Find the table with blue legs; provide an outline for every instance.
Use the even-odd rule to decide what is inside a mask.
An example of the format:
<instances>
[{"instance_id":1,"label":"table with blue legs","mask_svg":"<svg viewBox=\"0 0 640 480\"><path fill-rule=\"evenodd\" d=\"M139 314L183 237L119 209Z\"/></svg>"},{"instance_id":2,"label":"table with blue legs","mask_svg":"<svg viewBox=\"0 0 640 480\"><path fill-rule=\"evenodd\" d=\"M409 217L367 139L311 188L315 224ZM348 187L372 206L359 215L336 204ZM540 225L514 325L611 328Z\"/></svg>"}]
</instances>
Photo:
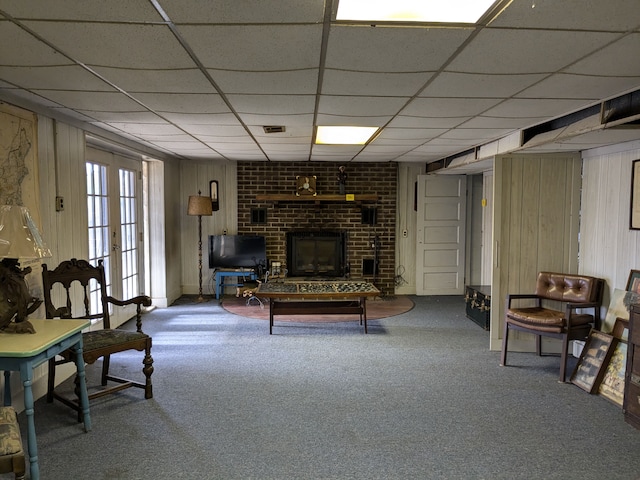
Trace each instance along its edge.
<instances>
[{"instance_id":1,"label":"table with blue legs","mask_svg":"<svg viewBox=\"0 0 640 480\"><path fill-rule=\"evenodd\" d=\"M36 480L40 478L39 471L34 414L34 399L32 389L34 368L54 357L58 354L70 348L75 351L76 367L79 383L80 403L83 414L84 429L86 433L91 430L91 423L84 367L84 362L82 358L82 330L91 324L88 320L57 320L29 319L36 330L36 334L20 334L0 332L0 370L4 370L4 406L11 405L10 371L19 371L24 391L24 404L27 421L27 440L31 479Z\"/></svg>"},{"instance_id":2,"label":"table with blue legs","mask_svg":"<svg viewBox=\"0 0 640 480\"><path fill-rule=\"evenodd\" d=\"M214 273L215 279L215 286L216 300L219 301L224 292L224 286L234 286L239 287L245 284L237 282L235 283L225 283L224 278L227 277L246 277L252 280L256 280L257 276L254 270L246 269L216 269Z\"/></svg>"}]
</instances>

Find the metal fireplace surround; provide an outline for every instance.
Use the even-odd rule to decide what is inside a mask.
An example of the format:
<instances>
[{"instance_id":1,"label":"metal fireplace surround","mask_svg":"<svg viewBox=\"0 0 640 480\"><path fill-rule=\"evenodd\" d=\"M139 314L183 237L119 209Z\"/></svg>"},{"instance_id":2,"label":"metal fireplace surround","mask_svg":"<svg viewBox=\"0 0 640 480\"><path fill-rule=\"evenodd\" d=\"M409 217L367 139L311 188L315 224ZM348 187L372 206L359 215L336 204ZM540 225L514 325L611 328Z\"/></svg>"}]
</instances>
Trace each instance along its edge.
<instances>
[{"instance_id":1,"label":"metal fireplace surround","mask_svg":"<svg viewBox=\"0 0 640 480\"><path fill-rule=\"evenodd\" d=\"M347 273L346 256L347 234L343 231L293 231L286 234L287 245L287 261L288 275L295 277L343 277Z\"/></svg>"}]
</instances>

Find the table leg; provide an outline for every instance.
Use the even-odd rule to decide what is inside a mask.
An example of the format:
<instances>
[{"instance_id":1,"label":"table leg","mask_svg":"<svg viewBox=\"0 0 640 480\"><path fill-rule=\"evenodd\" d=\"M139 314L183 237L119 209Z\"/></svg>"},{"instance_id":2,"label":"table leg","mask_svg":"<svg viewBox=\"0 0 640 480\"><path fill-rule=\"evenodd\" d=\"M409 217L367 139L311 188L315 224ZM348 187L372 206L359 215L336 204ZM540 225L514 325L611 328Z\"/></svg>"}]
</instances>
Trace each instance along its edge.
<instances>
[{"instance_id":1,"label":"table leg","mask_svg":"<svg viewBox=\"0 0 640 480\"><path fill-rule=\"evenodd\" d=\"M21 379L23 384L24 396L24 404L27 421L27 434L28 452L30 464L30 474L32 480L39 480L39 472L36 436L34 414L34 401L32 389L33 365L29 362L21 363L20 371Z\"/></svg>"},{"instance_id":2,"label":"table leg","mask_svg":"<svg viewBox=\"0 0 640 480\"><path fill-rule=\"evenodd\" d=\"M5 371L4 372L4 406L11 406L12 402L10 381L11 371L7 370Z\"/></svg>"},{"instance_id":3,"label":"table leg","mask_svg":"<svg viewBox=\"0 0 640 480\"><path fill-rule=\"evenodd\" d=\"M274 301L271 297L269 300L269 331L270 335L272 334L274 319L273 311Z\"/></svg>"},{"instance_id":4,"label":"table leg","mask_svg":"<svg viewBox=\"0 0 640 480\"><path fill-rule=\"evenodd\" d=\"M368 333L367 319L366 310L366 297L361 297L361 303L364 319L364 324L365 334Z\"/></svg>"},{"instance_id":5,"label":"table leg","mask_svg":"<svg viewBox=\"0 0 640 480\"><path fill-rule=\"evenodd\" d=\"M86 381L85 367L82 352L83 352L82 339L81 337L77 344L71 348L74 353L77 372L78 382L80 407L82 411L84 427L85 432L91 431L91 424L89 404Z\"/></svg>"}]
</instances>

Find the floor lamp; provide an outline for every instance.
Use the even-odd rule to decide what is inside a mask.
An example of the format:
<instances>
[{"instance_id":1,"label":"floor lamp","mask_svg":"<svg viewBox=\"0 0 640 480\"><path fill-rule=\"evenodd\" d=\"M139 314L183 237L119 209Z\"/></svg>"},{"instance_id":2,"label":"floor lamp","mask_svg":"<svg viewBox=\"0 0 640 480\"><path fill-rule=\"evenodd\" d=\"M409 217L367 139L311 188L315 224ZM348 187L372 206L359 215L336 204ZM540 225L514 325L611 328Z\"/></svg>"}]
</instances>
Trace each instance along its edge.
<instances>
[{"instance_id":1,"label":"floor lamp","mask_svg":"<svg viewBox=\"0 0 640 480\"><path fill-rule=\"evenodd\" d=\"M188 211L188 215L193 216L198 216L198 234L199 242L198 240L199 262L198 266L199 270L199 296L197 300L198 302L202 302L206 301L203 296L202 285L202 216L212 216L212 201L210 197L200 196L201 192L198 190L198 196L189 196Z\"/></svg>"}]
</instances>

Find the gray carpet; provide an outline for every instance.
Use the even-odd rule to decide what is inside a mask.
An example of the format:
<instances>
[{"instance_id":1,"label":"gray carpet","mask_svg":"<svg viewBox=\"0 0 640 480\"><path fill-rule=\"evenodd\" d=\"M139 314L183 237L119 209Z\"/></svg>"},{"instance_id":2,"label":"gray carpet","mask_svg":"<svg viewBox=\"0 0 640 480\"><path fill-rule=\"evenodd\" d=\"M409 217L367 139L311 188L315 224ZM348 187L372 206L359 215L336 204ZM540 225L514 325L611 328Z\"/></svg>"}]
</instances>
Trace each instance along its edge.
<instances>
[{"instance_id":1,"label":"gray carpet","mask_svg":"<svg viewBox=\"0 0 640 480\"><path fill-rule=\"evenodd\" d=\"M488 351L488 334L464 316L464 303L460 297L413 297L416 307L405 314L371 322L367 336L356 323L276 324L273 336L268 335L268 322L230 314L215 303L174 306L145 315L145 330L154 337L154 399L145 401L141 390L133 389L92 402L93 431L85 435L72 412L60 404L35 403L41 473L44 480L83 479L509 479L636 479L640 477L640 432L624 422L621 410L601 397L588 394L573 385L557 383L559 358L510 353L511 367L499 367L499 353ZM138 374L140 355L127 354L111 361L116 371ZM94 381L98 368L92 366L89 381Z\"/></svg>"}]
</instances>

